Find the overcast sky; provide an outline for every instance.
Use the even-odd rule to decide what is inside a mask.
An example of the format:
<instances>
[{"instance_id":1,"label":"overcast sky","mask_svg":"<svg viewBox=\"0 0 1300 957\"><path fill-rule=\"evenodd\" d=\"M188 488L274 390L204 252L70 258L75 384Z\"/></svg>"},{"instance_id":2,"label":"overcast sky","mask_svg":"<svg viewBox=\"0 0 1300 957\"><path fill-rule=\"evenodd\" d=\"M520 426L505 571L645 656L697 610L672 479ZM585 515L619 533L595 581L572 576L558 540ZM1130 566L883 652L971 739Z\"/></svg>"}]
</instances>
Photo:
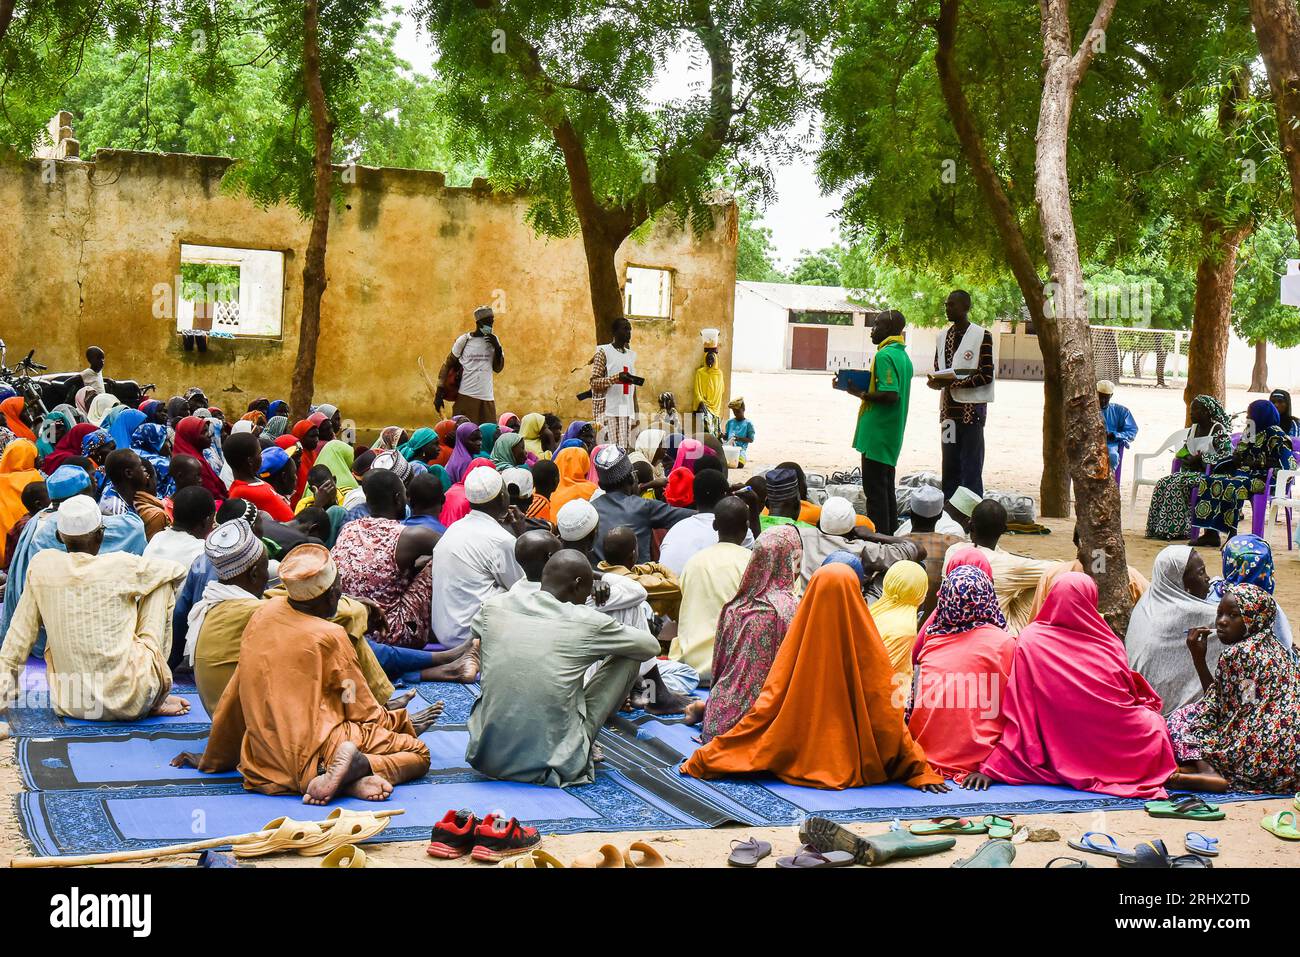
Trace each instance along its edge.
<instances>
[{"instance_id":1,"label":"overcast sky","mask_svg":"<svg viewBox=\"0 0 1300 957\"><path fill-rule=\"evenodd\" d=\"M771 228L779 265L789 268L804 249L815 250L833 244L839 238L834 213L838 206L838 198L821 196L810 158L773 170L778 199L761 213L763 224ZM430 48L427 35L418 31L409 15L403 15L396 45L397 54L412 65L415 71L428 75L432 73ZM670 70L653 94L666 97L685 95L690 84L701 79L700 72L682 68ZM681 66L687 67L684 55Z\"/></svg>"}]
</instances>

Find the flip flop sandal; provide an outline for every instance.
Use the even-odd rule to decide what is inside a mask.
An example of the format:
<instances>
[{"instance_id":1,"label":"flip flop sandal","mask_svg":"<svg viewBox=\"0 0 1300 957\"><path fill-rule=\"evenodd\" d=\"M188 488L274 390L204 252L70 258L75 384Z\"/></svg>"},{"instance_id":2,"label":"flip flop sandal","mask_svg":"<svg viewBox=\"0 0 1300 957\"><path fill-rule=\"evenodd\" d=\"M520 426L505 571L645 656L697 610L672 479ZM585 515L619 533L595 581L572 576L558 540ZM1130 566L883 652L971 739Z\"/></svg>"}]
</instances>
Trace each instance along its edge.
<instances>
[{"instance_id":1,"label":"flip flop sandal","mask_svg":"<svg viewBox=\"0 0 1300 957\"><path fill-rule=\"evenodd\" d=\"M793 856L779 858L776 863L777 868L790 869L813 869L849 866L854 863L854 855L845 851L830 851L823 853L811 847L806 846Z\"/></svg>"},{"instance_id":2,"label":"flip flop sandal","mask_svg":"<svg viewBox=\"0 0 1300 957\"><path fill-rule=\"evenodd\" d=\"M1184 846L1190 853L1205 857L1216 857L1219 853L1218 845L1220 841L1216 838L1210 837L1198 832L1188 832L1185 836Z\"/></svg>"},{"instance_id":3,"label":"flip flop sandal","mask_svg":"<svg viewBox=\"0 0 1300 957\"><path fill-rule=\"evenodd\" d=\"M759 861L771 854L772 848L770 843L752 838L744 841L734 839L731 843L731 852L728 857L727 861L730 866L750 868L755 867Z\"/></svg>"},{"instance_id":4,"label":"flip flop sandal","mask_svg":"<svg viewBox=\"0 0 1300 957\"><path fill-rule=\"evenodd\" d=\"M239 867L232 853L208 849L201 853L197 862L197 867L201 868L222 869Z\"/></svg>"},{"instance_id":5,"label":"flip flop sandal","mask_svg":"<svg viewBox=\"0 0 1300 957\"><path fill-rule=\"evenodd\" d=\"M939 817L926 822L920 822L909 825L910 833L920 836L944 835L983 834L990 830L984 821L974 821L966 818L948 817Z\"/></svg>"},{"instance_id":6,"label":"flip flop sandal","mask_svg":"<svg viewBox=\"0 0 1300 957\"><path fill-rule=\"evenodd\" d=\"M541 849L535 849L528 854L509 858L499 863L498 867L534 869L550 869L565 868L564 864L548 852Z\"/></svg>"},{"instance_id":7,"label":"flip flop sandal","mask_svg":"<svg viewBox=\"0 0 1300 957\"><path fill-rule=\"evenodd\" d=\"M1010 818L993 815L986 815L982 822L990 839L1007 839L1013 836L1015 824Z\"/></svg>"},{"instance_id":8,"label":"flip flop sandal","mask_svg":"<svg viewBox=\"0 0 1300 957\"><path fill-rule=\"evenodd\" d=\"M572 864L571 868L624 868L625 864L622 854L619 849L610 844L604 844L596 851L589 852L576 858Z\"/></svg>"},{"instance_id":9,"label":"flip flop sandal","mask_svg":"<svg viewBox=\"0 0 1300 957\"><path fill-rule=\"evenodd\" d=\"M665 866L666 862L662 854L654 847L643 841L638 841L631 844L622 854L625 867L630 868L656 868Z\"/></svg>"},{"instance_id":10,"label":"flip flop sandal","mask_svg":"<svg viewBox=\"0 0 1300 957\"><path fill-rule=\"evenodd\" d=\"M314 846L321 841L324 835L318 822L299 822L284 816L267 823L261 830L272 832L263 840L235 845L234 852L237 857L255 857L276 853L297 851Z\"/></svg>"},{"instance_id":11,"label":"flip flop sandal","mask_svg":"<svg viewBox=\"0 0 1300 957\"><path fill-rule=\"evenodd\" d=\"M1114 837L1104 832L1086 832L1076 841L1069 841L1068 846L1076 850L1116 858L1123 856L1130 856L1135 852L1120 847ZM1099 843L1099 838L1104 838L1108 844Z\"/></svg>"},{"instance_id":12,"label":"flip flop sandal","mask_svg":"<svg viewBox=\"0 0 1300 957\"><path fill-rule=\"evenodd\" d=\"M367 854L361 849L351 844L344 844L334 849L322 859L321 866L325 868L345 868L349 869L364 868L366 864Z\"/></svg>"},{"instance_id":13,"label":"flip flop sandal","mask_svg":"<svg viewBox=\"0 0 1300 957\"><path fill-rule=\"evenodd\" d=\"M323 834L319 843L300 849L299 853L308 856L316 856L326 854L341 846L360 843L379 834L388 826L392 818L378 818L366 812L351 812L338 807L322 823Z\"/></svg>"},{"instance_id":14,"label":"flip flop sandal","mask_svg":"<svg viewBox=\"0 0 1300 957\"><path fill-rule=\"evenodd\" d=\"M1145 807L1149 815L1156 818L1167 818L1210 821L1223 820L1227 815L1218 805L1210 804L1198 797L1186 795L1173 799L1162 801L1147 801Z\"/></svg>"},{"instance_id":15,"label":"flip flop sandal","mask_svg":"<svg viewBox=\"0 0 1300 957\"><path fill-rule=\"evenodd\" d=\"M1078 858L1066 856L1060 856L1050 860L1044 867L1048 869L1075 869L1088 868L1091 866L1085 861Z\"/></svg>"},{"instance_id":16,"label":"flip flop sandal","mask_svg":"<svg viewBox=\"0 0 1300 957\"><path fill-rule=\"evenodd\" d=\"M1009 868L1016 855L1016 848L1010 841L1003 839L990 839L980 846L969 858L959 859L952 864L952 868Z\"/></svg>"},{"instance_id":17,"label":"flip flop sandal","mask_svg":"<svg viewBox=\"0 0 1300 957\"><path fill-rule=\"evenodd\" d=\"M1293 804L1296 810L1300 810L1300 793L1297 793L1293 799Z\"/></svg>"},{"instance_id":18,"label":"flip flop sandal","mask_svg":"<svg viewBox=\"0 0 1300 957\"><path fill-rule=\"evenodd\" d=\"M1213 868L1213 864L1212 860L1193 854L1186 854L1172 858L1169 866L1174 869L1201 868Z\"/></svg>"},{"instance_id":19,"label":"flip flop sandal","mask_svg":"<svg viewBox=\"0 0 1300 957\"><path fill-rule=\"evenodd\" d=\"M1284 810L1264 818L1261 822L1261 826L1267 831L1284 840L1293 841L1300 841L1300 830L1297 830L1295 812Z\"/></svg>"},{"instance_id":20,"label":"flip flop sandal","mask_svg":"<svg viewBox=\"0 0 1300 957\"><path fill-rule=\"evenodd\" d=\"M1118 857L1117 862L1119 867L1133 869L1167 869L1174 866L1163 841L1157 840L1144 842L1136 846L1132 854Z\"/></svg>"}]
</instances>

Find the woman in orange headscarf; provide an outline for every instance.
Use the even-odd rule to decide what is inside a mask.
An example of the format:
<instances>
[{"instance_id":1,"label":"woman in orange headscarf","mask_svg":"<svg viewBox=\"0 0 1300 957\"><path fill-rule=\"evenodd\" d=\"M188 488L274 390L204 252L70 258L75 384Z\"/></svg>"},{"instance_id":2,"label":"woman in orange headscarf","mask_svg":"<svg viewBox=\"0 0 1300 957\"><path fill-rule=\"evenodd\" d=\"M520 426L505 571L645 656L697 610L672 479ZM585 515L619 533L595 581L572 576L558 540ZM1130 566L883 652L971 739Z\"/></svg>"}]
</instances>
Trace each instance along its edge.
<instances>
[{"instance_id":1,"label":"woman in orange headscarf","mask_svg":"<svg viewBox=\"0 0 1300 957\"><path fill-rule=\"evenodd\" d=\"M25 400L20 396L14 395L0 402L0 411L3 415L11 432L18 438L27 440L36 443L36 436L31 427L22 418L25 406Z\"/></svg>"},{"instance_id":2,"label":"woman in orange headscarf","mask_svg":"<svg viewBox=\"0 0 1300 957\"><path fill-rule=\"evenodd\" d=\"M896 684L890 658L865 605L858 577L848 565L830 564L816 570L753 708L732 728L696 751L683 765L680 772L700 778L767 771L790 784L828 789L839 789L897 781L932 792L947 791L941 776L932 769L902 720L907 688Z\"/></svg>"},{"instance_id":3,"label":"woman in orange headscarf","mask_svg":"<svg viewBox=\"0 0 1300 957\"><path fill-rule=\"evenodd\" d=\"M591 465L589 455L584 448L570 447L558 453L554 459L560 478L556 492L550 497L552 517L557 516L561 507L568 502L577 499L590 500L598 486L586 478Z\"/></svg>"},{"instance_id":4,"label":"woman in orange headscarf","mask_svg":"<svg viewBox=\"0 0 1300 957\"><path fill-rule=\"evenodd\" d=\"M6 446L0 457L0 562L5 558L6 538L10 529L28 512L21 500L22 491L27 485L45 478L35 466L38 449L32 441L16 439Z\"/></svg>"}]
</instances>

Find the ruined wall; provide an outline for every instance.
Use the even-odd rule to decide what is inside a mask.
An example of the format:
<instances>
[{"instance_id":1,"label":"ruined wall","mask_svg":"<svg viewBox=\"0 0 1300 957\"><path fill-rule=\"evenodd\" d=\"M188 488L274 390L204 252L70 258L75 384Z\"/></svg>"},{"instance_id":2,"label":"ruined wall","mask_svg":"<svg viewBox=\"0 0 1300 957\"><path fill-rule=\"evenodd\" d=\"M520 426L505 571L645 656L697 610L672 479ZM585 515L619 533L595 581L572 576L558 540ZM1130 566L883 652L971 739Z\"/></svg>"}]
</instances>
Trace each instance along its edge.
<instances>
[{"instance_id":1,"label":"ruined wall","mask_svg":"<svg viewBox=\"0 0 1300 957\"><path fill-rule=\"evenodd\" d=\"M287 398L298 338L302 264L310 225L287 205L263 209L220 186L230 160L215 157L100 150L92 161L0 160L0 254L0 331L12 358L35 346L38 359L55 371L79 371L85 347L96 343L107 351L107 375L156 382L161 399L196 384L225 409L242 412L255 397ZM415 361L421 355L432 378L457 334L472 329L472 309L483 303L497 304L497 331L507 355L506 370L496 380L498 409L519 412L554 408L567 418L587 415L591 404L577 402L595 342L581 240L539 238L524 221L526 200L467 188L446 188L439 172L360 168L331 219L315 399L333 402L362 429L432 424L432 397ZM674 269L673 319L634 322L634 345L646 383L641 398L643 412L661 391L675 391L680 406L689 405L692 373L702 357L699 329L712 326L724 330L720 364L729 382L735 267L735 211L723 205L713 234L702 237L658 225L642 243L626 242L618 262ZM173 320L154 318L154 285L176 282L182 243L283 250L286 254L282 338L211 340L207 354L184 351Z\"/></svg>"}]
</instances>

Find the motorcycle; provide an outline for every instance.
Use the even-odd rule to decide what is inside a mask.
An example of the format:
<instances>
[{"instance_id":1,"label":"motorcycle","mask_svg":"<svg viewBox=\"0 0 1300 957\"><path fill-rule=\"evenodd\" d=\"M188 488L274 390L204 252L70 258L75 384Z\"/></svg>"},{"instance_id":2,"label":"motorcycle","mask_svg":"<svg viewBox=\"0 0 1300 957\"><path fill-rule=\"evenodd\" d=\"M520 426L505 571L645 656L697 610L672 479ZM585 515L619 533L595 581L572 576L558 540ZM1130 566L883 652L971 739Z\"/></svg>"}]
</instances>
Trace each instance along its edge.
<instances>
[{"instance_id":1,"label":"motorcycle","mask_svg":"<svg viewBox=\"0 0 1300 957\"><path fill-rule=\"evenodd\" d=\"M10 369L7 365L7 347L4 341L0 338L0 382L8 386L24 399L24 405L34 422L46 415L48 410L44 400L44 393L40 386L40 381L36 376L48 367L33 361L34 349L30 351L17 365L16 369Z\"/></svg>"}]
</instances>

